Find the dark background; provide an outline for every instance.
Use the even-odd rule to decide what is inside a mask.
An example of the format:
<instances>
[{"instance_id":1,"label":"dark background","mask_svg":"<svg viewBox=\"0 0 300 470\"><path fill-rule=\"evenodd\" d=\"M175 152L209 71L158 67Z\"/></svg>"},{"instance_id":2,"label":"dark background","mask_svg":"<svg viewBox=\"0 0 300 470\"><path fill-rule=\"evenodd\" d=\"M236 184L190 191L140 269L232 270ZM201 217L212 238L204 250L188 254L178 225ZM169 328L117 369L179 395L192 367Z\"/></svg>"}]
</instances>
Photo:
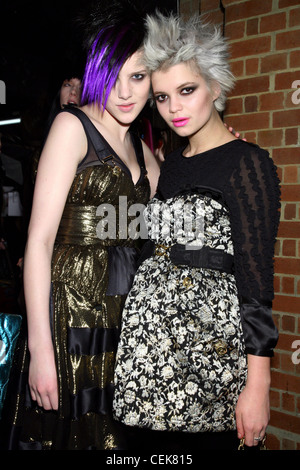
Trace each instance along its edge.
<instances>
[{"instance_id":1,"label":"dark background","mask_svg":"<svg viewBox=\"0 0 300 470\"><path fill-rule=\"evenodd\" d=\"M85 58L81 46L82 40L79 29L75 21L81 11L90 7L91 0L63 0L59 1L15 0L1 0L0 7L0 80L4 80L6 87L6 104L0 105L0 119L6 119L16 117L22 117L22 125L0 126L0 132L4 135L8 133L18 134L25 143L41 139L41 128L48 114L50 105L62 81L70 71L81 72ZM136 0L155 8L170 11L177 11L177 0Z\"/></svg>"},{"instance_id":2,"label":"dark background","mask_svg":"<svg viewBox=\"0 0 300 470\"><path fill-rule=\"evenodd\" d=\"M17 264L19 259L23 257L31 208L36 168L44 140L47 119L54 99L64 79L79 74L82 78L85 59L82 47L83 40L77 19L81 12L87 9L96 0L0 0L0 80L5 83L6 93L6 103L0 105L0 121L15 118L21 118L21 123L13 125L0 125L0 213L0 238L5 240L7 248L0 250L0 311L13 312L19 309L22 302L18 300L21 289L21 272ZM2 216L7 205L4 192L14 190L19 194L22 207L22 216ZM153 9L157 7L163 11L177 11L177 0L134 0ZM22 182L15 176L21 173Z\"/></svg>"}]
</instances>

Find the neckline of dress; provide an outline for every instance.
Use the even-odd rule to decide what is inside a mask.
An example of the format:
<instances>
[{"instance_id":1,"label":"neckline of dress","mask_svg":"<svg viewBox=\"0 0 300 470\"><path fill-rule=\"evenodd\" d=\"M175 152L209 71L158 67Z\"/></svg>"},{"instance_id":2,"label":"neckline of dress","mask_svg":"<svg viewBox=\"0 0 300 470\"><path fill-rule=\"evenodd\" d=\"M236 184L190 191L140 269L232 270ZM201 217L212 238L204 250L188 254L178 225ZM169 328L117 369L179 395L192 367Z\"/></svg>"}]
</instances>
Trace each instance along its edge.
<instances>
[{"instance_id":1,"label":"neckline of dress","mask_svg":"<svg viewBox=\"0 0 300 470\"><path fill-rule=\"evenodd\" d=\"M243 142L242 140L237 138L237 139L232 140L220 145L196 154L188 157L184 155L183 156L184 149L185 151L186 146L183 148L180 154L181 157L186 160L194 159L195 157L204 156L209 153L220 149L220 150L224 147L231 145L232 143L239 142Z\"/></svg>"},{"instance_id":2,"label":"neckline of dress","mask_svg":"<svg viewBox=\"0 0 300 470\"><path fill-rule=\"evenodd\" d=\"M134 140L132 136L132 134L130 130L128 130L134 150L137 162L139 166L140 170L140 175L136 183L134 183L132 176L132 174L129 168L119 156L106 139L95 125L90 118L85 112L78 108L78 110L82 112L87 118L95 129L98 134L109 150L113 155L116 160L119 164L118 166L123 172L123 173L127 174L130 178L134 187L137 187L140 183L143 178L144 174L137 157L137 150L134 144Z\"/></svg>"}]
</instances>

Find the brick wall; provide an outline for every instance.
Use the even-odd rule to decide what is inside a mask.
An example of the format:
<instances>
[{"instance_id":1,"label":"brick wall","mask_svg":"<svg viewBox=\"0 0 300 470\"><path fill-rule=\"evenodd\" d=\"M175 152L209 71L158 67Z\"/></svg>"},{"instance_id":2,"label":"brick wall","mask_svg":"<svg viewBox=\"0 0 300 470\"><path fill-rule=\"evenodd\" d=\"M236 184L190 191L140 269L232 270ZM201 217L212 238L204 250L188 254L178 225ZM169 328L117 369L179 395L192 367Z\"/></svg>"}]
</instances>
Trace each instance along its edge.
<instances>
[{"instance_id":1,"label":"brick wall","mask_svg":"<svg viewBox=\"0 0 300 470\"><path fill-rule=\"evenodd\" d=\"M237 78L237 83L234 91L229 98L224 120L249 140L269 150L270 154L277 166L282 186L282 197L281 220L276 246L275 267L275 297L273 305L273 314L280 333L279 340L272 363L271 418L268 430L268 445L269 449L292 450L300 450L300 195L300 87L300 56L300 0L181 0L179 4L180 14L187 16L196 12L207 15L213 22L222 25L231 45L231 62L233 71Z\"/></svg>"}]
</instances>

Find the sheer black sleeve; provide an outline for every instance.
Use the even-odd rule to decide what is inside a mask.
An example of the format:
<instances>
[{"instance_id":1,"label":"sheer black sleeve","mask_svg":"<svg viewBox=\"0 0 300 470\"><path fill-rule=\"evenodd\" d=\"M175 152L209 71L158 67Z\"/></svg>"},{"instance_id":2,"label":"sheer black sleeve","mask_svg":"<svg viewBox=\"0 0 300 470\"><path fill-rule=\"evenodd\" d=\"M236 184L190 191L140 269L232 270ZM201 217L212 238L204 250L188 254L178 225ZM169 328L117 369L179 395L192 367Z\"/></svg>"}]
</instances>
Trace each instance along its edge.
<instances>
[{"instance_id":1,"label":"sheer black sleeve","mask_svg":"<svg viewBox=\"0 0 300 470\"><path fill-rule=\"evenodd\" d=\"M279 181L274 163L267 152L254 145L248 144L245 148L245 152L237 159L238 163L232 173L226 192L227 203L230 208L232 232L234 247L234 265L236 281L241 304L242 323L247 353L262 356L272 356L278 339L278 333L272 318L273 282L273 268L274 246L277 234L279 219L280 196Z\"/></svg>"}]
</instances>

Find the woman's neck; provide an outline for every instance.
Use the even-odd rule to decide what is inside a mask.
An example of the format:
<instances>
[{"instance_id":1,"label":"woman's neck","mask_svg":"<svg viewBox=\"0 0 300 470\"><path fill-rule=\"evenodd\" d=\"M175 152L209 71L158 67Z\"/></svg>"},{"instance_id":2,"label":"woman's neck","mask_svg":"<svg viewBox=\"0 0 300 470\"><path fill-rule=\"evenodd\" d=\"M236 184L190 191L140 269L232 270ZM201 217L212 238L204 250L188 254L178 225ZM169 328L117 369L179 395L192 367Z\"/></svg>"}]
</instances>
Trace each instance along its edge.
<instances>
[{"instance_id":1,"label":"woman's neck","mask_svg":"<svg viewBox=\"0 0 300 470\"><path fill-rule=\"evenodd\" d=\"M125 142L128 137L128 131L131 125L125 125L116 120L107 110L102 111L97 105L88 105L81 108L88 116L97 128L104 136L108 141L110 136L113 136L113 140L117 140L121 142Z\"/></svg>"},{"instance_id":2,"label":"woman's neck","mask_svg":"<svg viewBox=\"0 0 300 470\"><path fill-rule=\"evenodd\" d=\"M215 109L209 121L195 134L188 136L189 143L183 153L187 157L193 156L222 145L226 143L236 139L236 137L227 130L222 121L217 111Z\"/></svg>"}]
</instances>

